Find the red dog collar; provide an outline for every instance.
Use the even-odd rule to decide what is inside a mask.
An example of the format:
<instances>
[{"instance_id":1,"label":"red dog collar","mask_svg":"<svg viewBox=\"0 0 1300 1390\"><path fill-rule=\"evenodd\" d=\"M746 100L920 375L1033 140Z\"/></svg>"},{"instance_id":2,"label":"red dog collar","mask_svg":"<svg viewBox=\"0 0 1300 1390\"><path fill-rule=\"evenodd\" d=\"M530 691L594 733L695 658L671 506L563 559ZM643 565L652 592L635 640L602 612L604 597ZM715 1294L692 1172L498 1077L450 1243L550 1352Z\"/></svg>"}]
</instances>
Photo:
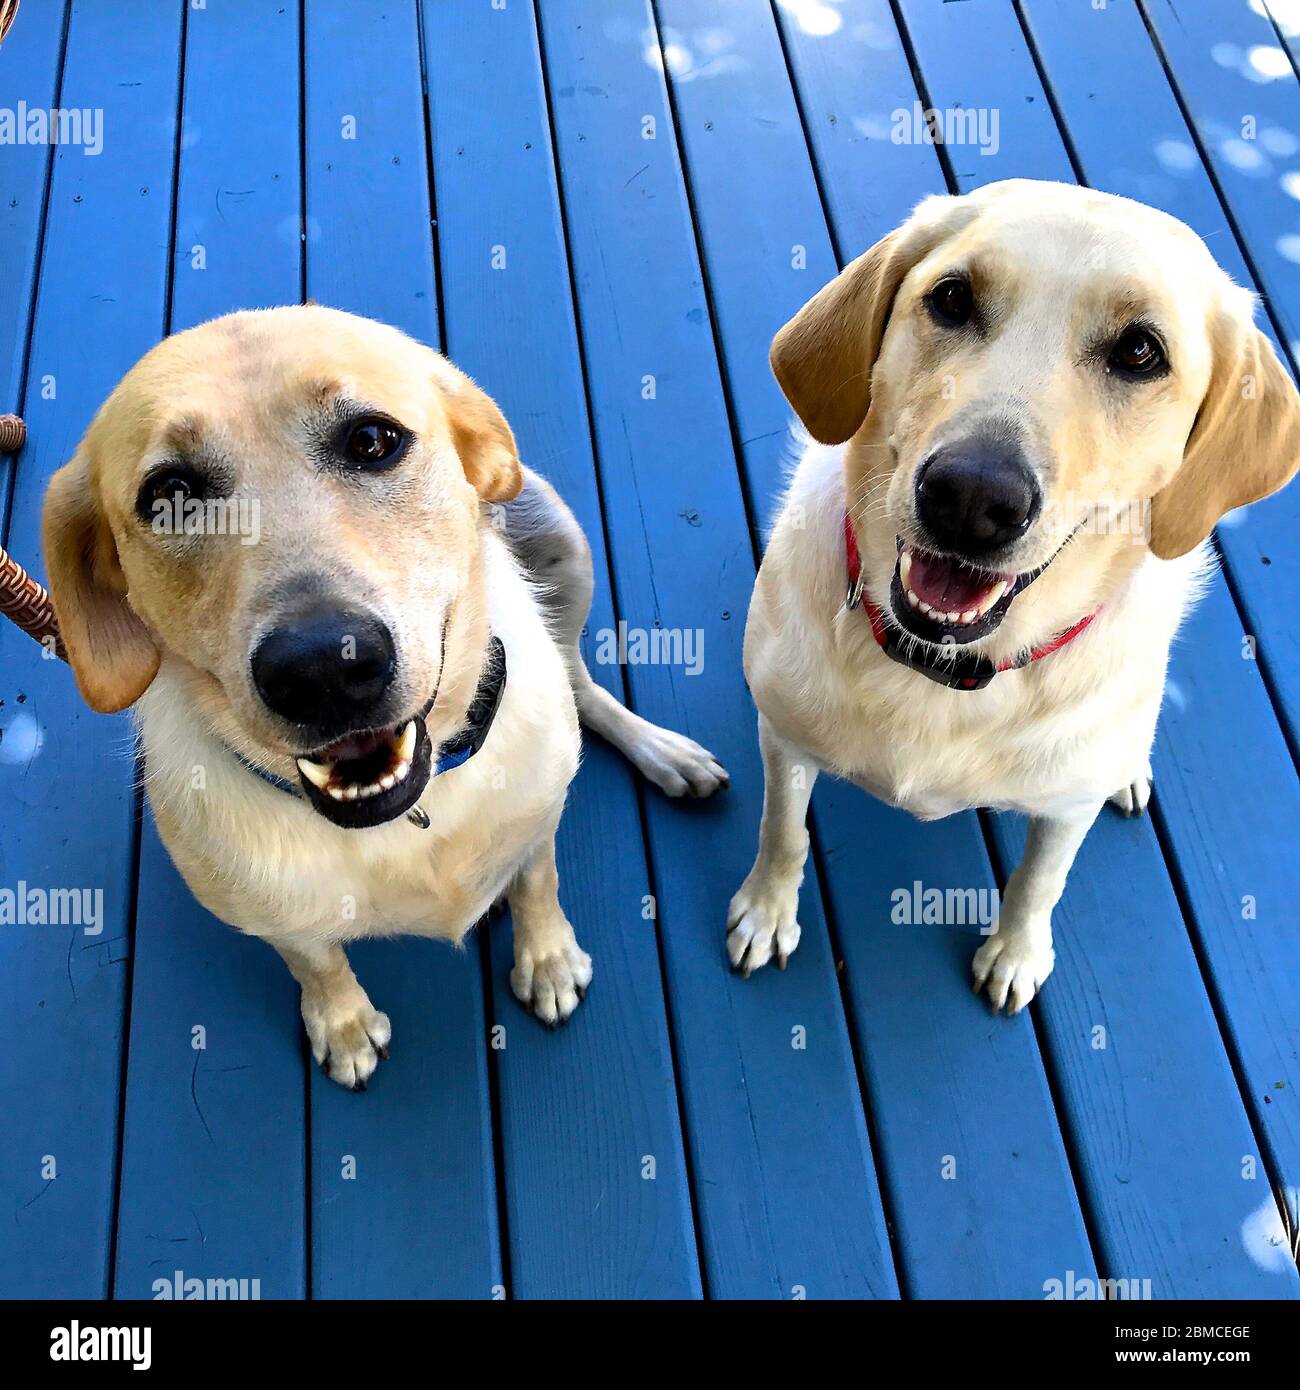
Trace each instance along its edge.
<instances>
[{"instance_id":1,"label":"red dog collar","mask_svg":"<svg viewBox=\"0 0 1300 1390\"><path fill-rule=\"evenodd\" d=\"M1000 672L1024 667L1062 648L1086 629L1098 614L1094 611L1048 642L1034 647L1025 658L995 665L985 657L956 648L950 655L930 660L923 653L927 645L911 640L904 632L887 624L883 612L865 593L861 584L861 560L850 516L845 512L844 529L848 582L847 607L854 608L861 604L870 622L874 637L887 656L951 689L966 691L982 689Z\"/></svg>"}]
</instances>

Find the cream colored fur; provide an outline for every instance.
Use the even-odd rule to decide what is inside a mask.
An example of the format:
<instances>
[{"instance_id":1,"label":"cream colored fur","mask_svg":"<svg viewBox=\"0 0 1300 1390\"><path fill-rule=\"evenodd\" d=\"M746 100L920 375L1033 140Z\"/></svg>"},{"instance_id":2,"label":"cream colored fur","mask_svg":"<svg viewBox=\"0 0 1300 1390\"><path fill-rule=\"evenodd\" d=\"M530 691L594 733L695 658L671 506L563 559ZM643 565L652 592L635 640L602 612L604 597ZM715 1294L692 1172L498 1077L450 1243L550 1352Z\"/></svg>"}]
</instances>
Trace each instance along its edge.
<instances>
[{"instance_id":1,"label":"cream colored fur","mask_svg":"<svg viewBox=\"0 0 1300 1390\"><path fill-rule=\"evenodd\" d=\"M546 482L520 465L512 432L492 400L444 358L391 328L316 305L230 315L164 341L131 370L98 413L74 458L50 482L44 535L52 593L74 673L89 704L104 712L134 705L144 751L147 793L164 843L197 899L220 919L275 946L302 987L302 1015L315 1057L335 1081L359 1091L387 1052L392 1027L352 974L342 947L358 937L410 932L456 943L504 895L512 908L515 995L547 1025L563 1023L580 1003L593 971L559 902L554 837L580 752L579 719L611 741L668 794L706 796L727 783L726 772L695 742L636 717L590 678L577 646L594 588L590 551L573 515ZM252 655L283 614L286 593L307 580L340 605L381 616L398 652L387 697L404 725L432 701L424 721L434 749L463 729L493 635L503 643L508 674L497 715L480 750L463 764L429 780L418 801L431 824L422 830L402 816L368 829L344 829L239 761L296 786L304 730L270 708L252 675ZM151 479L181 462L259 508L258 536L160 534L140 512ZM336 423L379 414L403 427L409 446L390 470L353 468L337 456Z\"/></svg>"},{"instance_id":2,"label":"cream colored fur","mask_svg":"<svg viewBox=\"0 0 1300 1390\"><path fill-rule=\"evenodd\" d=\"M1219 269L1190 229L1148 207L1070 186L1013 181L965 197L927 199L910 221L845 270L776 336L771 359L779 380L806 426L792 480L764 557L749 613L744 662L758 710L767 786L758 857L729 909L729 956L746 974L772 960L783 966L800 939L796 905L809 841L803 823L818 770L833 772L925 820L983 806L1015 810L1030 817L1026 855L1007 883L998 929L975 954L974 977L997 1008L1027 1005L1054 965L1050 920L1076 851L1105 801L1140 814L1151 791L1150 756L1172 639L1213 563L1203 537L1225 510L1279 488L1300 464L1300 410L1294 388L1251 319L1252 300ZM983 691L951 691L886 657L862 610L846 607L845 510L853 519L867 595L887 612L899 538L916 543L915 478L928 453L992 417L1015 423L1044 493L1044 509L1001 568L1023 575L1052 560L993 632L970 646L996 663L1013 659L1098 610L1089 629L1044 660L997 675ZM1170 373L1134 386L1115 379L1099 349L1135 319L1156 320L1169 343ZM985 315L981 332L950 332L926 310L931 288L954 272L968 277ZM1097 524L1102 514L1131 519L1150 512L1150 529Z\"/></svg>"}]
</instances>

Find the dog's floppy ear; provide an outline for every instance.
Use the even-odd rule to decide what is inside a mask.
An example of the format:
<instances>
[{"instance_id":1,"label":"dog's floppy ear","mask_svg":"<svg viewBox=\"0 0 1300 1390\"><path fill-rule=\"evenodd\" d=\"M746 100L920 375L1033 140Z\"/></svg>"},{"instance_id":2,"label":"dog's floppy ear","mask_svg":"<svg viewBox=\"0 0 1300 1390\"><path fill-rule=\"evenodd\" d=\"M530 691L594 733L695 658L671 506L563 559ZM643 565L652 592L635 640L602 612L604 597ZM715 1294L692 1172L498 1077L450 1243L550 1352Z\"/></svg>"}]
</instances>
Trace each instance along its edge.
<instances>
[{"instance_id":1,"label":"dog's floppy ear","mask_svg":"<svg viewBox=\"0 0 1300 1390\"><path fill-rule=\"evenodd\" d=\"M129 605L125 580L113 536L99 502L98 491L83 450L52 477L44 501L43 542L49 585L64 646L82 695L91 707L101 713L116 712L133 704L152 682L160 662L160 653L145 626Z\"/></svg>"},{"instance_id":2,"label":"dog's floppy ear","mask_svg":"<svg viewBox=\"0 0 1300 1390\"><path fill-rule=\"evenodd\" d=\"M872 374L899 286L909 271L947 236L979 215L973 199L942 196L927 198L905 225L890 233L845 268L778 331L770 350L771 367L786 397L813 439L826 444L844 443L860 428L870 408Z\"/></svg>"},{"instance_id":3,"label":"dog's floppy ear","mask_svg":"<svg viewBox=\"0 0 1300 1390\"><path fill-rule=\"evenodd\" d=\"M1180 557L1204 541L1224 513L1272 494L1287 483L1300 466L1300 396L1268 339L1246 315L1221 312L1211 332L1213 363L1210 383L1184 450L1183 462L1171 481L1151 499L1150 549L1163 560Z\"/></svg>"},{"instance_id":4,"label":"dog's floppy ear","mask_svg":"<svg viewBox=\"0 0 1300 1390\"><path fill-rule=\"evenodd\" d=\"M467 477L483 501L493 503L510 501L519 494L523 483L523 473L514 436L502 412L492 399L466 375L444 359L439 358L435 378L443 397L454 444Z\"/></svg>"}]
</instances>

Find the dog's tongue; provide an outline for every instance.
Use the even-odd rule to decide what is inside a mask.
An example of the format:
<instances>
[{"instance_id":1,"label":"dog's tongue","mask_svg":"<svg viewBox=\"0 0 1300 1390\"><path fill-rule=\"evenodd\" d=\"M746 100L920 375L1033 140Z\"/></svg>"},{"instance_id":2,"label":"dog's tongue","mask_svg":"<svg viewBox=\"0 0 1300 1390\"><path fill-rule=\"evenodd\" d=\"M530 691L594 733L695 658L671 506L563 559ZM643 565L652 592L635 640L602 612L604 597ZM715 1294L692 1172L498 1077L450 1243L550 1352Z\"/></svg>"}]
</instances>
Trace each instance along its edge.
<instances>
[{"instance_id":1,"label":"dog's tongue","mask_svg":"<svg viewBox=\"0 0 1300 1390\"><path fill-rule=\"evenodd\" d=\"M384 745L393 743L393 735L391 731L384 731L350 736L328 746L318 756L322 761L331 763L356 760L371 754Z\"/></svg>"},{"instance_id":2,"label":"dog's tongue","mask_svg":"<svg viewBox=\"0 0 1300 1390\"><path fill-rule=\"evenodd\" d=\"M942 612L961 612L979 608L992 589L999 581L974 571L954 559L938 557L909 549L904 552L905 584L921 601Z\"/></svg>"}]
</instances>

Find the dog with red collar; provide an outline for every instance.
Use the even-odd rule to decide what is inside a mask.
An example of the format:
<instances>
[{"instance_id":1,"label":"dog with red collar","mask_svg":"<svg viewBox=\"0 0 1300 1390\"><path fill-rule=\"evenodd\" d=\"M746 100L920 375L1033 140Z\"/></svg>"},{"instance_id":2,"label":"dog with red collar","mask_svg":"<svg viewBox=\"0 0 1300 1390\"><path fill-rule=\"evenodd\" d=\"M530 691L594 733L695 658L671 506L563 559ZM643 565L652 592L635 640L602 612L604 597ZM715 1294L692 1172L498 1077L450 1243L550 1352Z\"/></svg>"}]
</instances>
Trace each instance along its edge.
<instances>
[{"instance_id":1,"label":"dog with red collar","mask_svg":"<svg viewBox=\"0 0 1300 1390\"><path fill-rule=\"evenodd\" d=\"M997 929L974 954L973 975L996 1009L1020 1010L1032 999L1054 966L1050 920L1078 848L1105 802L1141 814L1151 793L1150 757L1171 640L1214 562L1206 540L1223 514L1280 489L1300 464L1300 396L1253 317L1253 297L1230 280L1190 228L1143 204L1077 187L1016 179L961 197L935 197L826 286L775 336L772 367L807 436L760 570L746 630L745 669L758 708L766 787L758 857L729 907L728 950L733 967L747 975L772 960L782 969L799 941L798 897L808 846L805 817L816 775L825 769L924 819L981 807L1018 810L1029 818L1025 857L1008 882Z\"/></svg>"}]
</instances>

